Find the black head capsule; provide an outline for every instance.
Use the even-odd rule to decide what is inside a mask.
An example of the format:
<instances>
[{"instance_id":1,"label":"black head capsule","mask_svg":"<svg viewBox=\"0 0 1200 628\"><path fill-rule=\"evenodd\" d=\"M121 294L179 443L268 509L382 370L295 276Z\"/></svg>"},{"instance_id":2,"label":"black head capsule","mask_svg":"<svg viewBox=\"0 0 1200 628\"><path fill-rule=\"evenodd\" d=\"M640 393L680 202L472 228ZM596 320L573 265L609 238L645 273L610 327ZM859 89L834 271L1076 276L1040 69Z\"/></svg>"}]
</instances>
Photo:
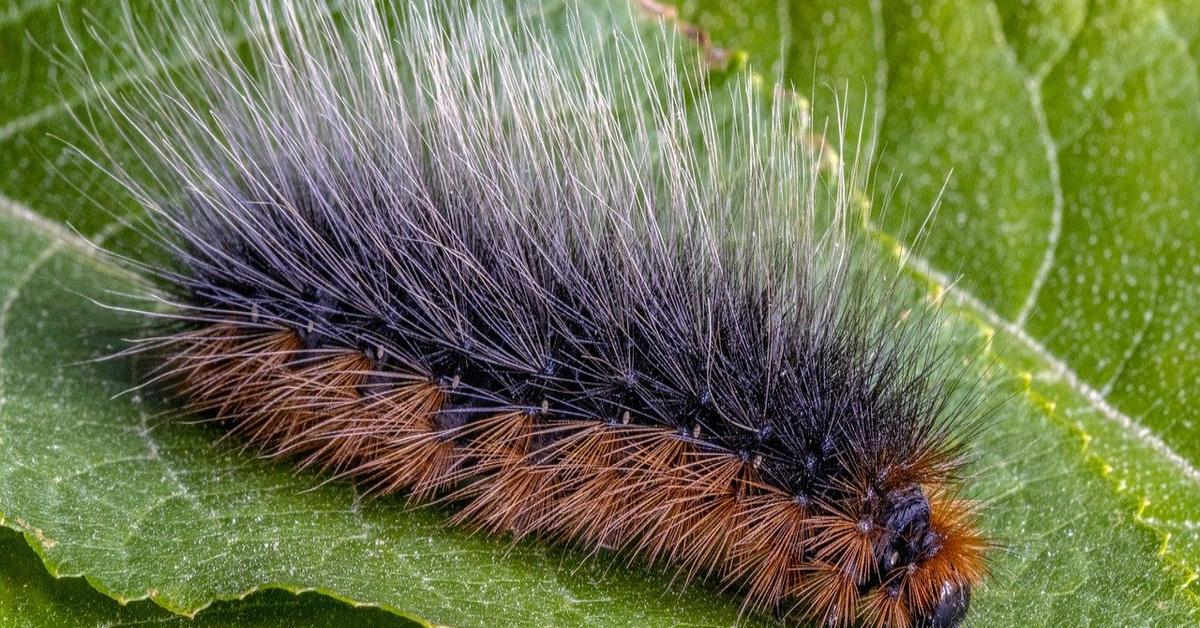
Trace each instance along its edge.
<instances>
[{"instance_id":1,"label":"black head capsule","mask_svg":"<svg viewBox=\"0 0 1200 628\"><path fill-rule=\"evenodd\" d=\"M881 573L886 573L899 566L910 565L933 556L938 548L937 536L930 528L931 509L928 500L918 485L910 485L889 491L884 497L883 533L876 547L876 557Z\"/></svg>"},{"instance_id":2,"label":"black head capsule","mask_svg":"<svg viewBox=\"0 0 1200 628\"><path fill-rule=\"evenodd\" d=\"M937 604L927 616L916 618L912 625L921 628L956 628L961 625L969 609L970 598L971 594L970 587L957 585L946 581L942 586Z\"/></svg>"},{"instance_id":3,"label":"black head capsule","mask_svg":"<svg viewBox=\"0 0 1200 628\"><path fill-rule=\"evenodd\" d=\"M884 495L884 529L876 547L876 560L881 574L886 574L894 569L906 567L911 569L920 562L934 557L941 549L941 540L931 526L931 509L928 499L919 486L914 484L890 491ZM913 625L928 628L954 628L961 624L968 610L970 597L970 588L951 582L943 582L936 605L926 616L914 618Z\"/></svg>"}]
</instances>

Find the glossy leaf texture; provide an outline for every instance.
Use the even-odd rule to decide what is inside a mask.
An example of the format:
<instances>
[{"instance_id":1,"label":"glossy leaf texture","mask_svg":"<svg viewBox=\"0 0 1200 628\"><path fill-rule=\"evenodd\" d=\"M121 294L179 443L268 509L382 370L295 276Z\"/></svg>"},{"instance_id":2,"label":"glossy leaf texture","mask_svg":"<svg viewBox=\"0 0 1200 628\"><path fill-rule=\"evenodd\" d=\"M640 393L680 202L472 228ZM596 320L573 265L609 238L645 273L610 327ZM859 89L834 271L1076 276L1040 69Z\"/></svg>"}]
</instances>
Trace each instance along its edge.
<instances>
[{"instance_id":1,"label":"glossy leaf texture","mask_svg":"<svg viewBox=\"0 0 1200 628\"><path fill-rule=\"evenodd\" d=\"M243 600L218 603L194 619L172 613L146 600L123 605L93 589L86 581L78 578L57 579L48 573L36 555L15 530L3 529L0 533L0 561L5 566L0 571L0 624L11 627L108 626L158 625L163 626L244 626L255 628L306 626L325 626L366 625L411 628L422 625L380 609L352 607L334 602L314 592L298 595L276 590L256 593Z\"/></svg>"}]
</instances>

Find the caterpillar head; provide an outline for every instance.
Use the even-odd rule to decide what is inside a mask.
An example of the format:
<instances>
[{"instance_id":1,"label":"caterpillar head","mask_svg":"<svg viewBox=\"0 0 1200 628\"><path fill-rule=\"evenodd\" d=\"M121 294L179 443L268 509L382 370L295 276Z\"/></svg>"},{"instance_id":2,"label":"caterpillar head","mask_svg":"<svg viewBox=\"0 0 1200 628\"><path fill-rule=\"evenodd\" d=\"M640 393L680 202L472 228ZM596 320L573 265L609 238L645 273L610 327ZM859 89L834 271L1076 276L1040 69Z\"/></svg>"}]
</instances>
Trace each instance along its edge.
<instances>
[{"instance_id":1,"label":"caterpillar head","mask_svg":"<svg viewBox=\"0 0 1200 628\"><path fill-rule=\"evenodd\" d=\"M972 588L981 581L985 571L984 556L989 544L978 530L973 502L953 498L953 490L940 484L904 482L885 489L886 483L843 492L840 498L817 500L815 507L826 512L813 517L814 528L806 544L809 566L799 577L793 596L812 608L825 609L809 618L828 625L903 626L958 626L967 614Z\"/></svg>"},{"instance_id":2,"label":"caterpillar head","mask_svg":"<svg viewBox=\"0 0 1200 628\"><path fill-rule=\"evenodd\" d=\"M952 499L941 488L927 489L918 484L910 484L890 491L882 497L881 529L873 544L875 576L863 588L877 588L880 594L905 609L908 620L890 623L936 627L960 625L968 610L972 587L982 579L985 566L983 561L987 543L975 528L970 502Z\"/></svg>"}]
</instances>

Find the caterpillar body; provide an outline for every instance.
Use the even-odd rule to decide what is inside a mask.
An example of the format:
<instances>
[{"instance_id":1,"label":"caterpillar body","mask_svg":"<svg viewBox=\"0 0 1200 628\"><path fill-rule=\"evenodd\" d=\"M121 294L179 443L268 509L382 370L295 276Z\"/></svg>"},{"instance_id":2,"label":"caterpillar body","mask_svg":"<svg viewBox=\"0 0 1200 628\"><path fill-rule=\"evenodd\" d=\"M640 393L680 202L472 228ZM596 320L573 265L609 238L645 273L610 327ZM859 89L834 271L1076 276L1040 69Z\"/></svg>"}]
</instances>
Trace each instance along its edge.
<instances>
[{"instance_id":1,"label":"caterpillar body","mask_svg":"<svg viewBox=\"0 0 1200 628\"><path fill-rule=\"evenodd\" d=\"M728 585L741 593L745 611L831 625L951 626L966 615L971 588L983 580L988 539L979 531L975 504L959 496L981 394L951 395L934 315L908 313L895 303L895 281L866 256L849 218L857 173L804 145L798 115L783 104L765 104L747 79L717 90L663 32L646 40L596 30L574 9L564 18L515 18L495 2L387 10L365 0L346 2L335 16L283 3L258 2L242 16L255 34L244 49L226 41L209 9L188 4L177 24L183 44L204 51L196 65L107 100L108 113L125 131L101 150L149 216L145 227L164 255L129 261L158 278L156 329L133 347L162 360L150 381L168 382L191 410L214 417L253 447L352 478L374 492L452 504L454 523L492 532L607 549Z\"/></svg>"}]
</instances>

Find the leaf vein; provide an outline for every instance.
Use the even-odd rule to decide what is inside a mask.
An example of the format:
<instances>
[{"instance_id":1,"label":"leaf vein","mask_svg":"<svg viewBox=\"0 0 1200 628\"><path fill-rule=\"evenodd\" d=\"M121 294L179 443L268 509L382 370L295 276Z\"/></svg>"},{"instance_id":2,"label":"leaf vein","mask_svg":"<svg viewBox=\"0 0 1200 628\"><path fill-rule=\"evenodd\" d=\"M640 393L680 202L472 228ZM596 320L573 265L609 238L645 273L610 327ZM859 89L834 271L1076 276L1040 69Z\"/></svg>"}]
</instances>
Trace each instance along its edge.
<instances>
[{"instance_id":1,"label":"leaf vein","mask_svg":"<svg viewBox=\"0 0 1200 628\"><path fill-rule=\"evenodd\" d=\"M1052 193L1051 222L1044 253L1024 300L1014 320L1016 325L1023 328L1035 306L1044 284L1054 266L1063 225L1063 218L1065 202L1056 140L1051 133L1041 93L1040 76L1026 72L1020 62L1016 50L1006 36L995 0L991 0L986 6L986 11L993 28L995 38L1014 68L1021 76L1031 109L1039 138L1043 146L1047 163L1047 171Z\"/></svg>"},{"instance_id":2,"label":"leaf vein","mask_svg":"<svg viewBox=\"0 0 1200 628\"><path fill-rule=\"evenodd\" d=\"M909 250L905 249L902 255L905 264L935 283L947 293L975 311L987 323L1008 333L1050 367L1050 371L1086 400L1105 418L1117 424L1131 437L1139 440L1174 465L1191 481L1200 484L1200 471L1168 445L1148 428L1110 404L1102 394L1083 379L1062 360L1049 351L1040 341L1033 337L1023 328L1003 318L977 297L959 286L946 275L923 258ZM872 230L881 235L891 238L886 232L869 225Z\"/></svg>"}]
</instances>

